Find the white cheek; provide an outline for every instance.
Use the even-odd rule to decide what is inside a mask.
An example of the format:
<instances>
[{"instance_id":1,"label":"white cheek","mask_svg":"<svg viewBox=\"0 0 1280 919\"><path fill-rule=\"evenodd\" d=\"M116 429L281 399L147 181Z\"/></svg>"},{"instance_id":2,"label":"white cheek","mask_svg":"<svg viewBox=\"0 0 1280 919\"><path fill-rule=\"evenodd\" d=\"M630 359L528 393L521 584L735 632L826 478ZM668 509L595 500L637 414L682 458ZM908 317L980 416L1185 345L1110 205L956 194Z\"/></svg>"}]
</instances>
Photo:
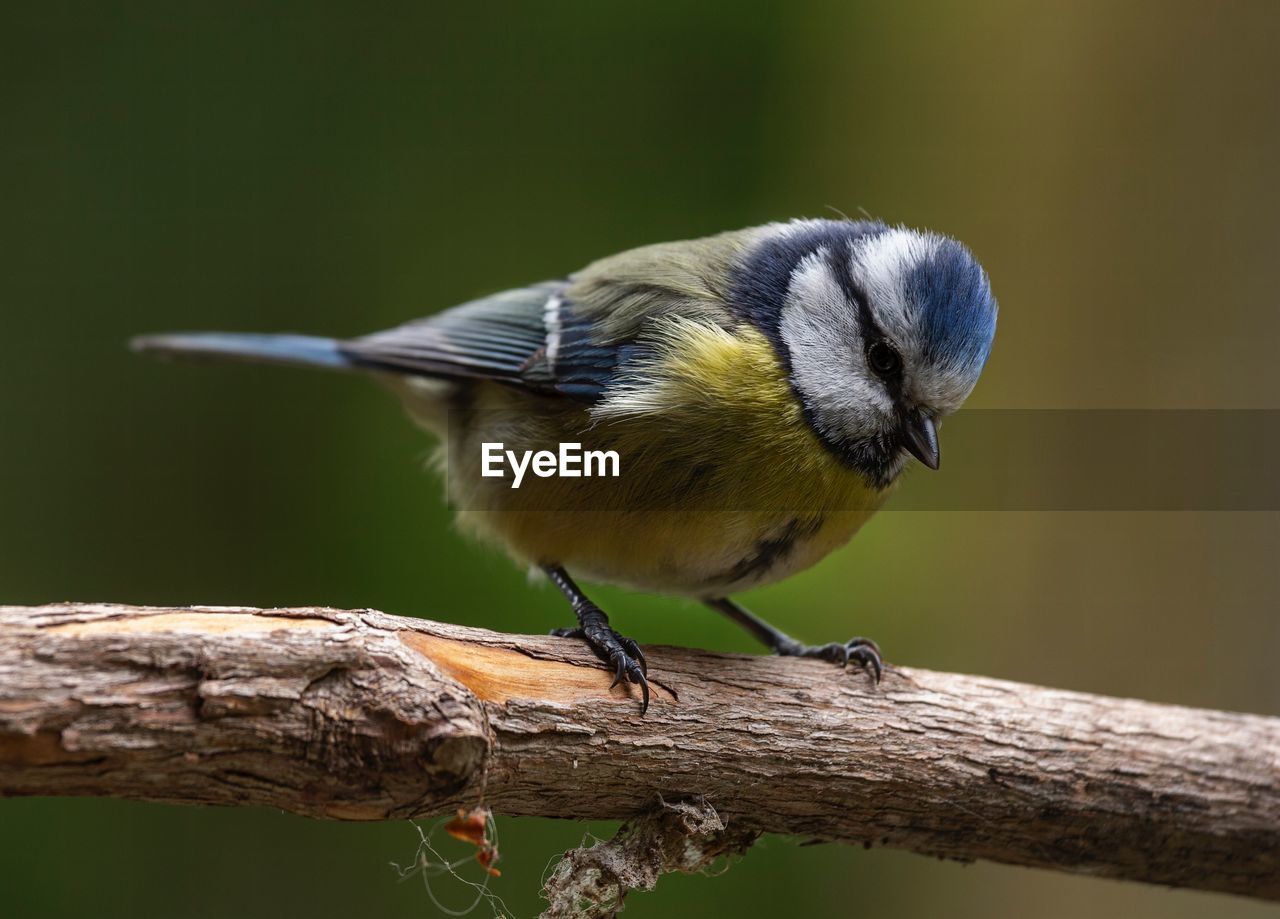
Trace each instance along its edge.
<instances>
[{"instance_id":1,"label":"white cheek","mask_svg":"<svg viewBox=\"0 0 1280 919\"><path fill-rule=\"evenodd\" d=\"M881 385L864 374L861 355L862 345L856 317L823 257L815 255L806 258L793 274L786 303L780 318L780 334L790 356L793 380L820 424L833 434L853 438L873 434L879 427L878 416L892 414L892 404Z\"/></svg>"}]
</instances>

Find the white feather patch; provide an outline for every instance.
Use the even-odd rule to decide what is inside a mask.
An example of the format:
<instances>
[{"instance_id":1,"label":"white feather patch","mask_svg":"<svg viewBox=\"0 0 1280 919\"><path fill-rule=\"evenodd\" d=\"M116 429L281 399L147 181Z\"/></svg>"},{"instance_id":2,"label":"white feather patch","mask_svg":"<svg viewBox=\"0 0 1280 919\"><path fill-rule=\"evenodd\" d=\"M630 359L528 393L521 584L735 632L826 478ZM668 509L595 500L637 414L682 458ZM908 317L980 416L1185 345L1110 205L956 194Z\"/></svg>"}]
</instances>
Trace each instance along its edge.
<instances>
[{"instance_id":1,"label":"white feather patch","mask_svg":"<svg viewBox=\"0 0 1280 919\"><path fill-rule=\"evenodd\" d=\"M559 294L552 294L548 299L544 307L544 324L546 328L546 359L551 372L555 371L561 339L561 325L559 311L563 301Z\"/></svg>"}]
</instances>

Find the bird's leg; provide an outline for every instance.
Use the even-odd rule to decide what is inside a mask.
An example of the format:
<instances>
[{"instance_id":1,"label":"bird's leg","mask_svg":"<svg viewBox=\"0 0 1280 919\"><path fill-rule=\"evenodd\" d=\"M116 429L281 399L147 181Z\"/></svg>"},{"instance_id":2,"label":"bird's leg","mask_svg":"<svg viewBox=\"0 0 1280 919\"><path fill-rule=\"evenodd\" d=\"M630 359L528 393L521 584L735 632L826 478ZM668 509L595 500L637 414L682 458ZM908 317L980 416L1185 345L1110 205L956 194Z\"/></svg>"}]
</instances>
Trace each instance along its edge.
<instances>
[{"instance_id":1,"label":"bird's leg","mask_svg":"<svg viewBox=\"0 0 1280 919\"><path fill-rule=\"evenodd\" d=\"M581 638L603 660L614 668L615 678L611 688L625 679L640 686L642 694L642 714L647 711L650 695L646 677L647 666L643 653L636 642L617 633L610 625L604 612L588 599L561 565L544 565L543 570L547 576L560 590L571 604L579 623L577 627L554 629L551 634L564 637Z\"/></svg>"},{"instance_id":2,"label":"bird's leg","mask_svg":"<svg viewBox=\"0 0 1280 919\"><path fill-rule=\"evenodd\" d=\"M818 646L804 645L728 598L718 598L704 601L707 606L723 614L749 632L777 655L818 658L845 666L852 660L858 663L873 673L876 683L880 681L883 666L879 647L873 640L856 637L843 644L833 643Z\"/></svg>"}]
</instances>

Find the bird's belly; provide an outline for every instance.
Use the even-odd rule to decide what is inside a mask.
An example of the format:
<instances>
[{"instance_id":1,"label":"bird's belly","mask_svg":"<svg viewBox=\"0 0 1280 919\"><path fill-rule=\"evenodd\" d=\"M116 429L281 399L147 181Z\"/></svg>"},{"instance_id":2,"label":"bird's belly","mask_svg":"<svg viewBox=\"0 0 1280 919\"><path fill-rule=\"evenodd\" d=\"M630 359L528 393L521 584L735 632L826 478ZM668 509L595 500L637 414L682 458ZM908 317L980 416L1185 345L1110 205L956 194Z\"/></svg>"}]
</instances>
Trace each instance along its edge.
<instances>
[{"instance_id":1,"label":"bird's belly","mask_svg":"<svg viewBox=\"0 0 1280 919\"><path fill-rule=\"evenodd\" d=\"M768 584L810 567L852 537L869 514L838 513L819 517L770 514L697 513L676 515L674 520L635 520L634 537L615 547L618 551L599 551L599 541L583 547L576 562L584 576L648 591L700 597L717 597ZM650 538L661 534L670 538Z\"/></svg>"},{"instance_id":2,"label":"bird's belly","mask_svg":"<svg viewBox=\"0 0 1280 919\"><path fill-rule=\"evenodd\" d=\"M461 528L504 547L516 560L527 565L560 564L578 577L663 593L707 598L770 583L810 566L847 541L887 497L830 456L799 417L782 412L725 420L709 410L695 425L654 424L641 419L593 425L585 413L523 403L507 408L514 396L488 387L473 393L475 407L464 423L451 425L447 441L449 492ZM580 442L584 450L615 450L621 457L619 476L573 477L526 475L517 489L512 478L482 475L481 449L493 442L554 451L559 443Z\"/></svg>"},{"instance_id":3,"label":"bird's belly","mask_svg":"<svg viewBox=\"0 0 1280 919\"><path fill-rule=\"evenodd\" d=\"M558 563L585 579L621 585L644 591L699 597L719 596L770 583L811 566L850 539L873 512L838 510L823 514L717 511L461 511L459 525L503 544L512 555L526 564Z\"/></svg>"}]
</instances>

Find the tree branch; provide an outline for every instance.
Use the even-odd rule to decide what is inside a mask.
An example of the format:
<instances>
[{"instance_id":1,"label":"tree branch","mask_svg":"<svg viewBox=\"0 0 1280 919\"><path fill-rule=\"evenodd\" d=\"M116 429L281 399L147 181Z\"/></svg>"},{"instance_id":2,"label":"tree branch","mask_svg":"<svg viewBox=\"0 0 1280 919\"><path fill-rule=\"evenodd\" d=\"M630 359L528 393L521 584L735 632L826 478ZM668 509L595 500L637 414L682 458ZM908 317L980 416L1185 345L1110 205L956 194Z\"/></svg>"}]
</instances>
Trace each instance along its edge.
<instances>
[{"instance_id":1,"label":"tree branch","mask_svg":"<svg viewBox=\"0 0 1280 919\"><path fill-rule=\"evenodd\" d=\"M1152 704L908 668L890 668L880 686L821 662L647 647L654 701L643 719L630 687L609 688L610 674L579 642L549 637L516 636L365 611L153 608L64 604L36 608L0 607L0 795L102 795L173 803L268 806L315 817L360 820L427 816L482 802L499 813L590 819L626 819L655 804L705 797L729 828L895 847L948 858L1004 862L1280 900L1280 719Z\"/></svg>"}]
</instances>

